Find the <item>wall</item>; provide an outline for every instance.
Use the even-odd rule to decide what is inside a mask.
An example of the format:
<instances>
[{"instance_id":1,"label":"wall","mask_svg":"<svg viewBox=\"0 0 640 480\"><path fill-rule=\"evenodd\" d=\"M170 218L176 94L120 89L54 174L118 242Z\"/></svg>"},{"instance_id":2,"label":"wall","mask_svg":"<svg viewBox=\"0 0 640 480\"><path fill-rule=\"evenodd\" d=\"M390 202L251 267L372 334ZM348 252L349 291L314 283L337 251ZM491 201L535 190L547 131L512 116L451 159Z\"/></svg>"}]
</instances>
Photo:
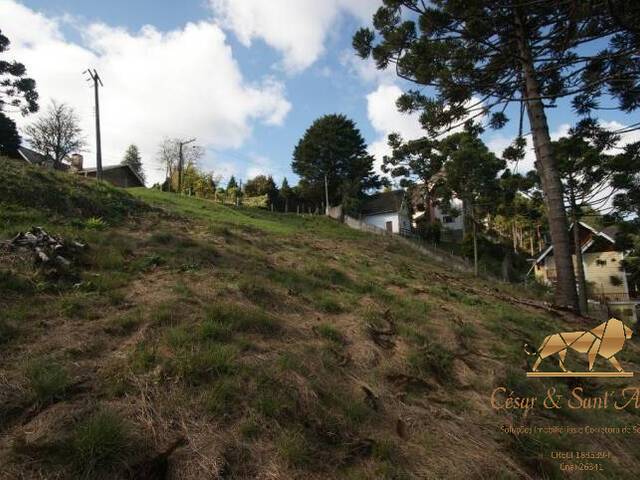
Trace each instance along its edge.
<instances>
[{"instance_id":1,"label":"wall","mask_svg":"<svg viewBox=\"0 0 640 480\"><path fill-rule=\"evenodd\" d=\"M398 214L396 213L385 213L381 214L363 216L362 219L365 223L375 226L382 229L386 229L386 222L391 221L392 223L392 229L393 233L400 233L400 228Z\"/></svg>"},{"instance_id":2,"label":"wall","mask_svg":"<svg viewBox=\"0 0 640 480\"><path fill-rule=\"evenodd\" d=\"M621 252L609 252L589 253L583 254L585 270L585 276L588 282L593 283L592 290L596 295L605 294L613 297L618 296L622 296L628 293L626 286L626 279L624 274L620 269L623 256ZM620 285L612 285L611 280L612 275L619 280Z\"/></svg>"},{"instance_id":3,"label":"wall","mask_svg":"<svg viewBox=\"0 0 640 480\"><path fill-rule=\"evenodd\" d=\"M460 199L454 198L451 203L451 206L457 210L459 214L457 217L453 217L452 215L445 213L438 207L434 207L434 218L440 220L442 227L451 230L460 231L464 231L463 203ZM445 222L443 218L449 216L453 221L449 223Z\"/></svg>"},{"instance_id":4,"label":"wall","mask_svg":"<svg viewBox=\"0 0 640 480\"><path fill-rule=\"evenodd\" d=\"M588 286L588 292L597 297L604 295L611 300L621 300L628 292L625 275L620 269L623 256L621 252L610 251L606 252L583 253L583 263L585 271L585 276ZM537 279L544 283L549 284L555 282L555 263L553 254L549 254L544 260L542 264L537 266L534 271ZM620 285L612 285L611 280L612 275L620 280ZM574 268L576 264L575 256L572 256Z\"/></svg>"}]
</instances>

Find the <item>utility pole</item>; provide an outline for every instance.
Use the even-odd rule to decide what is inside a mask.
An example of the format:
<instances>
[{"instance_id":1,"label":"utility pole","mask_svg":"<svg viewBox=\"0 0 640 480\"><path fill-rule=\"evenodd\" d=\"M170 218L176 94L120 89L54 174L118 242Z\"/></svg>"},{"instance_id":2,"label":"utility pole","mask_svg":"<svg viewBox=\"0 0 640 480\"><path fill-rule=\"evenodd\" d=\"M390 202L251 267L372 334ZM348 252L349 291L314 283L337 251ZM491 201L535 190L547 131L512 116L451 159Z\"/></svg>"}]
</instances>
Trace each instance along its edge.
<instances>
[{"instance_id":1,"label":"utility pole","mask_svg":"<svg viewBox=\"0 0 640 480\"><path fill-rule=\"evenodd\" d=\"M326 173L324 176L325 196L325 215L328 216L329 214L329 204L328 185L328 181Z\"/></svg>"},{"instance_id":2,"label":"utility pole","mask_svg":"<svg viewBox=\"0 0 640 480\"><path fill-rule=\"evenodd\" d=\"M185 141L181 141L178 143L179 147L179 154L178 177L178 193L182 193L182 188L183 166L183 146L184 146L190 143L195 142L195 138Z\"/></svg>"},{"instance_id":3,"label":"utility pole","mask_svg":"<svg viewBox=\"0 0 640 480\"><path fill-rule=\"evenodd\" d=\"M99 97L99 86L103 86L102 80L96 70L87 69L84 73L88 73L89 77L88 81L93 81L94 87L95 109L96 137L96 176L97 180L102 180L103 177L102 166L101 137L100 124Z\"/></svg>"}]
</instances>

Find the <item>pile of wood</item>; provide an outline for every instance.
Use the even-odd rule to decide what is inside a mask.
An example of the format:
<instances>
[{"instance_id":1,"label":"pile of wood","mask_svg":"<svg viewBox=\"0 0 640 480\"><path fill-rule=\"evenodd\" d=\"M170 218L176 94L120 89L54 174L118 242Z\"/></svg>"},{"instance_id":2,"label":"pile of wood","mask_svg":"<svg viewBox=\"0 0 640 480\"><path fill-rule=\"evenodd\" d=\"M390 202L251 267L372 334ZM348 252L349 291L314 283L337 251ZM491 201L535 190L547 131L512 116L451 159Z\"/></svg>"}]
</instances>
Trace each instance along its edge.
<instances>
[{"instance_id":1,"label":"pile of wood","mask_svg":"<svg viewBox=\"0 0 640 480\"><path fill-rule=\"evenodd\" d=\"M74 241L67 241L61 238L51 235L41 227L33 227L29 231L19 233L11 240L5 243L10 250L21 248L30 250L34 252L36 264L58 270L66 270L71 266L73 258L81 251L85 249L87 245Z\"/></svg>"}]
</instances>

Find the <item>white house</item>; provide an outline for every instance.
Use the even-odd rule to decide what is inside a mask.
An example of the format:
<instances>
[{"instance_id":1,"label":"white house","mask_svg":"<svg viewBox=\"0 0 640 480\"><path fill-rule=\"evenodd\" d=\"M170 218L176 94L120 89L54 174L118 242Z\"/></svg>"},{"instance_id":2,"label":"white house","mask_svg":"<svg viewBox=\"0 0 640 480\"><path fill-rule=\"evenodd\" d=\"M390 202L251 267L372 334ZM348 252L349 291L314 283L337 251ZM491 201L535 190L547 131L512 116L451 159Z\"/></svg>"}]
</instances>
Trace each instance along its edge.
<instances>
[{"instance_id":1,"label":"white house","mask_svg":"<svg viewBox=\"0 0 640 480\"><path fill-rule=\"evenodd\" d=\"M361 216L361 220L368 224L381 228L393 233L398 233L402 234L411 232L411 220L409 214L408 200L405 191L401 189L396 191L379 192L369 197L363 204L360 211Z\"/></svg>"},{"instance_id":2,"label":"white house","mask_svg":"<svg viewBox=\"0 0 640 480\"><path fill-rule=\"evenodd\" d=\"M462 239L464 232L463 204L462 200L454 197L451 202L450 206L450 210L455 210L458 215L456 217L451 213L446 213L438 206L430 205L430 217L432 222L438 220L441 224L443 229L447 230L452 238ZM413 223L415 227L419 219L425 215L426 211L418 211L413 214Z\"/></svg>"}]
</instances>

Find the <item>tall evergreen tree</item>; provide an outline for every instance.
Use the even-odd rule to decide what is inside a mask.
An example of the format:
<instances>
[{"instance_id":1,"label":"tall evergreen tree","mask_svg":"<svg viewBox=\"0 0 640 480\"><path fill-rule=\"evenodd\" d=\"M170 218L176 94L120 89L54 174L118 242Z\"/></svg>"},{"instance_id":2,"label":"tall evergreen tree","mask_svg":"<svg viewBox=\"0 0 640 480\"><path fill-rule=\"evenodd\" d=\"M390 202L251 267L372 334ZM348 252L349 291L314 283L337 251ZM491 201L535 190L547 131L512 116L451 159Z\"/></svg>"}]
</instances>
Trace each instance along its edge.
<instances>
[{"instance_id":1,"label":"tall evergreen tree","mask_svg":"<svg viewBox=\"0 0 640 480\"><path fill-rule=\"evenodd\" d=\"M126 150L124 158L121 163L123 165L128 165L140 176L143 181L145 181L145 175L141 158L138 147L134 144L131 144Z\"/></svg>"},{"instance_id":2,"label":"tall evergreen tree","mask_svg":"<svg viewBox=\"0 0 640 480\"><path fill-rule=\"evenodd\" d=\"M0 155L4 155L12 157L17 156L17 150L21 143L21 141L15 122L0 111Z\"/></svg>"},{"instance_id":3,"label":"tall evergreen tree","mask_svg":"<svg viewBox=\"0 0 640 480\"><path fill-rule=\"evenodd\" d=\"M292 167L293 171L300 176L300 185L307 198L318 205L325 200L325 175L327 179L330 204L335 205L341 203L345 205L357 199L366 190L380 185L378 177L373 171L373 158L367 151L366 143L354 122L343 115L333 114L320 117L309 127L294 149Z\"/></svg>"},{"instance_id":4,"label":"tall evergreen tree","mask_svg":"<svg viewBox=\"0 0 640 480\"><path fill-rule=\"evenodd\" d=\"M581 249L580 230L577 226L587 212L605 212L609 204L609 200L615 191L611 186L613 175L612 165L613 159L610 155L605 154L603 150L607 145L600 145L596 142L590 142L581 136L579 131L572 130L569 137L564 137L553 143L553 147L562 181L566 208L570 219L574 225L572 238L577 278L580 309L585 315L588 309L587 286Z\"/></svg>"},{"instance_id":5,"label":"tall evergreen tree","mask_svg":"<svg viewBox=\"0 0 640 480\"><path fill-rule=\"evenodd\" d=\"M293 194L293 190L289 185L288 181L286 177L284 177L279 191L280 195L283 200L284 204L284 209L285 213L288 213L289 207L289 202Z\"/></svg>"},{"instance_id":6,"label":"tall evergreen tree","mask_svg":"<svg viewBox=\"0 0 640 480\"><path fill-rule=\"evenodd\" d=\"M432 90L418 89L409 91L398 100L398 107L404 112L421 111L421 123L429 135L437 135L469 120L490 115L489 125L500 129L508 120L505 111L512 102L526 109L536 154L536 167L542 182L548 212L550 231L556 257L558 281L555 296L555 303L574 309L579 308L560 176L553 153L545 109L564 97L571 97L577 114L586 114L602 106L602 95L605 91L625 111L632 111L640 105L637 26L640 21L640 8L636 2L595 1L591 2L559 2L555 0L436 0L429 2L410 0L385 0L372 19L375 31L363 28L354 35L353 45L361 57L373 56L378 68L383 69L392 65L400 77ZM521 156L523 143L520 138L517 151Z\"/></svg>"},{"instance_id":7,"label":"tall evergreen tree","mask_svg":"<svg viewBox=\"0 0 640 480\"><path fill-rule=\"evenodd\" d=\"M234 175L232 175L229 180L227 184L227 190L232 189L237 189L238 187L238 185L237 180L236 180Z\"/></svg>"}]
</instances>

